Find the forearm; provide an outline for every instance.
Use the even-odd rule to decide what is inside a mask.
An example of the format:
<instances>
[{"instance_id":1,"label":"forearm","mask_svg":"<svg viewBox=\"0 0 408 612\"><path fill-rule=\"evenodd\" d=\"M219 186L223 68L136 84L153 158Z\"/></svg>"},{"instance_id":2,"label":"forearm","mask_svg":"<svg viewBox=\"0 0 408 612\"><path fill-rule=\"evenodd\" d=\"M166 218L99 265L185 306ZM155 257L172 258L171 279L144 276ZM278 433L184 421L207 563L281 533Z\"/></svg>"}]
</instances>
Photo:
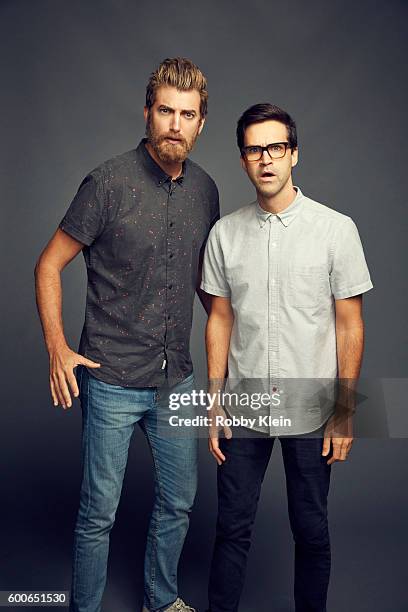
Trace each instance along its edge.
<instances>
[{"instance_id":1,"label":"forearm","mask_svg":"<svg viewBox=\"0 0 408 612\"><path fill-rule=\"evenodd\" d=\"M362 322L361 325L350 329L340 330L336 330L338 372L339 378L349 378L358 379L361 367L364 345L364 327Z\"/></svg>"},{"instance_id":2,"label":"forearm","mask_svg":"<svg viewBox=\"0 0 408 612\"><path fill-rule=\"evenodd\" d=\"M355 391L360 372L364 347L364 327L362 319L361 322L352 324L354 325L349 327L336 326L336 332L338 375L340 383L338 401L339 405L348 409L348 411L354 411L355 403Z\"/></svg>"},{"instance_id":3,"label":"forearm","mask_svg":"<svg viewBox=\"0 0 408 612\"><path fill-rule=\"evenodd\" d=\"M221 317L211 314L208 320L206 330L206 342L207 354L208 376L211 386L215 386L219 388L222 384L226 376L228 369L228 357L230 340L233 323L233 316L227 317Z\"/></svg>"},{"instance_id":4,"label":"forearm","mask_svg":"<svg viewBox=\"0 0 408 612\"><path fill-rule=\"evenodd\" d=\"M56 268L45 263L40 259L35 268L35 281L37 306L40 318L47 350L50 353L62 346L66 346L66 341L63 329L62 312L62 292L60 271Z\"/></svg>"}]
</instances>

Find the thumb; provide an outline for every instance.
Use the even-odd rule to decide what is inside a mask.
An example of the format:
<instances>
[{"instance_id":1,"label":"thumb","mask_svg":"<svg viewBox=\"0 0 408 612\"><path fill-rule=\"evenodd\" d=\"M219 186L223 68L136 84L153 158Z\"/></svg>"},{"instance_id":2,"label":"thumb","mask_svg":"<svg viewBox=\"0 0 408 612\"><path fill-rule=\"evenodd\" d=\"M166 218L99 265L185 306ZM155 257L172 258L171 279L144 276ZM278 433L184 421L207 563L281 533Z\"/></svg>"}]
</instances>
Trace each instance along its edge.
<instances>
[{"instance_id":1,"label":"thumb","mask_svg":"<svg viewBox=\"0 0 408 612\"><path fill-rule=\"evenodd\" d=\"M230 427L226 425L225 425L223 429L224 429L224 434L226 439L231 439L232 437L232 431Z\"/></svg>"},{"instance_id":2,"label":"thumb","mask_svg":"<svg viewBox=\"0 0 408 612\"><path fill-rule=\"evenodd\" d=\"M91 368L97 368L102 364L94 362L91 360L82 356L81 355L81 359L79 361L81 364Z\"/></svg>"},{"instance_id":3,"label":"thumb","mask_svg":"<svg viewBox=\"0 0 408 612\"><path fill-rule=\"evenodd\" d=\"M326 456L329 454L330 448L330 441L331 441L330 437L325 437L323 443L323 444L322 456Z\"/></svg>"}]
</instances>

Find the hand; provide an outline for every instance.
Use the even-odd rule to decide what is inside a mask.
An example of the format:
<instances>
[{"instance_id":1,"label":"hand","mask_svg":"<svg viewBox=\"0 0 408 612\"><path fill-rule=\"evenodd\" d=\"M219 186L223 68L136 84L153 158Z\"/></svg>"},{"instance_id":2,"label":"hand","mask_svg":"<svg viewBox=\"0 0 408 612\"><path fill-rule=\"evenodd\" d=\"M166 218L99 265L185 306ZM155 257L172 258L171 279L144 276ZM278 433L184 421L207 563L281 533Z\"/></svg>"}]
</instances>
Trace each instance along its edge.
<instances>
[{"instance_id":1,"label":"hand","mask_svg":"<svg viewBox=\"0 0 408 612\"><path fill-rule=\"evenodd\" d=\"M72 403L69 387L74 397L78 397L79 393L77 382L73 370L79 364L84 365L90 368L97 368L101 365L92 361L74 352L66 345L50 353L50 386L52 398L55 406L60 403L64 409L71 407Z\"/></svg>"},{"instance_id":2,"label":"hand","mask_svg":"<svg viewBox=\"0 0 408 612\"><path fill-rule=\"evenodd\" d=\"M330 451L330 444L333 448L332 457L327 461L327 465L330 465L336 461L345 461L351 449L353 438L352 419L351 415L341 416L335 413L328 421L325 429L323 445L322 456L327 456Z\"/></svg>"},{"instance_id":3,"label":"hand","mask_svg":"<svg viewBox=\"0 0 408 612\"><path fill-rule=\"evenodd\" d=\"M226 458L219 447L219 432L222 428L226 439L232 438L232 432L229 426L225 425L221 426L216 424L216 416L221 416L224 420L227 416L222 406L216 405L210 410L208 415L211 420L211 424L209 428L209 450L217 462L220 466L226 459Z\"/></svg>"}]
</instances>

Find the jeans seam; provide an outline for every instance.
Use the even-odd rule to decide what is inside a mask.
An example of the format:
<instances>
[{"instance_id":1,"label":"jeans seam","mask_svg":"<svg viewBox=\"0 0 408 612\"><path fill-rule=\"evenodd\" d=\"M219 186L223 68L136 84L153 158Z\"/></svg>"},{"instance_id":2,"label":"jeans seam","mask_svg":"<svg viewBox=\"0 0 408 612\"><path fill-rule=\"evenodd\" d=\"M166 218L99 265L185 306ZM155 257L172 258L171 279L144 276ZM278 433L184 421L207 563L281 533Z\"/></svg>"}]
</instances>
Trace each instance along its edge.
<instances>
[{"instance_id":1,"label":"jeans seam","mask_svg":"<svg viewBox=\"0 0 408 612\"><path fill-rule=\"evenodd\" d=\"M86 426L87 451L86 454L86 465L88 484L88 495L87 506L85 515L86 519L88 516L91 504L91 489L90 485L91 475L89 453L89 446L90 442L89 437L89 419L90 421L89 407L91 402L89 401L90 395L90 391L89 376L87 376L87 407L88 415Z\"/></svg>"},{"instance_id":2,"label":"jeans seam","mask_svg":"<svg viewBox=\"0 0 408 612\"><path fill-rule=\"evenodd\" d=\"M86 395L85 393L86 400L87 418L83 432L83 438L86 439L86 450L84 454L83 479L85 476L85 469L88 482L88 498L85 516L86 518L88 516L90 505L90 472L89 449L89 377L87 374L86 379ZM73 585L73 594L76 594L76 589L77 575L76 571L78 559L78 546L76 542L74 560ZM83 373L82 371L80 380L81 396L81 403L84 396L82 392L83 382Z\"/></svg>"},{"instance_id":3,"label":"jeans seam","mask_svg":"<svg viewBox=\"0 0 408 612\"><path fill-rule=\"evenodd\" d=\"M156 475L159 493L159 498L160 502L159 509L159 517L155 520L154 531L154 539L150 555L151 570L149 590L150 602L150 607L154 609L155 597L154 591L155 587L155 572L156 568L152 561L157 545L157 536L159 524L162 517L163 509L163 498L160 477L160 471L155 450L153 447L147 427L145 428L146 436L152 455L154 467ZM156 390L154 397L154 405L157 406L156 401L158 394Z\"/></svg>"}]
</instances>

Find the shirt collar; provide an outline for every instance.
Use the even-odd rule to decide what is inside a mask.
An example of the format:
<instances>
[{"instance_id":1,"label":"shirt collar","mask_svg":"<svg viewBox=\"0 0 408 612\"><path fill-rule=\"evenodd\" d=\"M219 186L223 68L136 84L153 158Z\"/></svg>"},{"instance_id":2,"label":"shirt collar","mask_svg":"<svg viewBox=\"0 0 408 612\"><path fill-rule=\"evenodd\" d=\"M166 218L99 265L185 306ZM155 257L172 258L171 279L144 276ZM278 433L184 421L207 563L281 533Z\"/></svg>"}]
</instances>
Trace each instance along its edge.
<instances>
[{"instance_id":1,"label":"shirt collar","mask_svg":"<svg viewBox=\"0 0 408 612\"><path fill-rule=\"evenodd\" d=\"M137 151L141 157L143 164L145 168L154 178L158 186L160 186L164 183L172 180L172 177L166 173L152 157L146 147L147 138L143 138L140 142L137 148ZM183 162L181 175L174 180L181 184L185 176L186 164L187 163Z\"/></svg>"},{"instance_id":2,"label":"shirt collar","mask_svg":"<svg viewBox=\"0 0 408 612\"><path fill-rule=\"evenodd\" d=\"M255 202L257 216L261 227L262 228L268 220L271 217L275 216L287 227L294 218L301 208L301 204L304 197L299 187L293 187L296 191L296 197L288 207L281 212L276 214L267 211L261 207L258 201Z\"/></svg>"}]
</instances>

